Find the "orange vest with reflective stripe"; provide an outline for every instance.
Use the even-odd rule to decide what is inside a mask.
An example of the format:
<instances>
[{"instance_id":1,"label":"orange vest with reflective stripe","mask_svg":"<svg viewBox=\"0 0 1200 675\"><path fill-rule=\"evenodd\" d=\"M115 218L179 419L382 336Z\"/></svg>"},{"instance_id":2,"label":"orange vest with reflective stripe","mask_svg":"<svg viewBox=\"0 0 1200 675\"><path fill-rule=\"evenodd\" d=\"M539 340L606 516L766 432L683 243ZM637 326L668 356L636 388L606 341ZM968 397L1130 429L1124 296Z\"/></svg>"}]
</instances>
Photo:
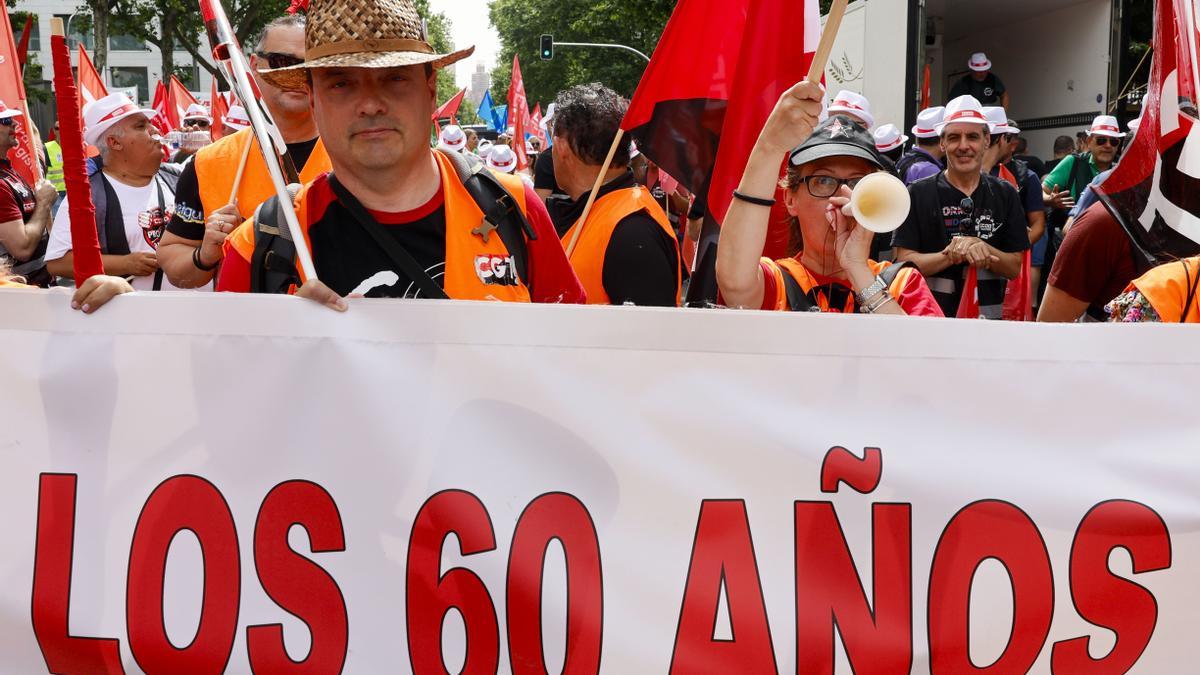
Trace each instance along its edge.
<instances>
[{"instance_id":1,"label":"orange vest with reflective stripe","mask_svg":"<svg viewBox=\"0 0 1200 675\"><path fill-rule=\"evenodd\" d=\"M775 261L772 268L776 275L776 287L780 289L785 288L783 279L781 275L786 273L796 281L804 294L808 295L813 288L820 285L803 264L794 257ZM854 293L850 290L845 306L831 309L829 301L825 293L818 293L814 303L822 312L856 313L857 304ZM919 273L914 267L907 267L899 272L888 289L888 293L897 303L912 274ZM771 309L777 311L791 311L786 292L779 292L776 306ZM877 262L868 260L867 264L876 276L894 263L888 262Z\"/></svg>"},{"instance_id":2,"label":"orange vest with reflective stripe","mask_svg":"<svg viewBox=\"0 0 1200 675\"><path fill-rule=\"evenodd\" d=\"M678 244L675 233L662 207L643 186L616 190L598 198L593 205L573 253L568 258L586 292L588 304L613 304L603 285L603 271L606 252L616 226L622 219L639 212L644 212L660 226L672 243L678 260ZM682 279L678 261L675 265L676 287L676 305L680 304ZM576 231L581 225L577 222L562 238L564 248L568 246Z\"/></svg>"},{"instance_id":3,"label":"orange vest with reflective stripe","mask_svg":"<svg viewBox=\"0 0 1200 675\"><path fill-rule=\"evenodd\" d=\"M194 160L201 201L205 217L228 204L234 181L243 154L248 148L249 155L237 195L238 210L243 219L251 218L257 206L275 194L275 190L252 129L244 129L202 149L195 155ZM300 171L300 183L307 184L322 174L331 170L331 164L322 142L318 139L305 165Z\"/></svg>"},{"instance_id":4,"label":"orange vest with reflective stripe","mask_svg":"<svg viewBox=\"0 0 1200 675\"><path fill-rule=\"evenodd\" d=\"M1200 274L1200 257L1193 257L1172 263L1164 264L1156 267L1131 283L1131 288L1136 288L1150 302L1163 322L1179 322L1182 318L1184 323L1200 323L1200 295L1200 291L1191 297L1191 304L1185 308L1185 304L1196 287Z\"/></svg>"},{"instance_id":5,"label":"orange vest with reflective stripe","mask_svg":"<svg viewBox=\"0 0 1200 675\"><path fill-rule=\"evenodd\" d=\"M446 294L450 299L513 302L532 302L527 279L520 279L514 286L488 282L492 280L510 278L513 260L497 231L491 231L485 241L482 235L471 232L479 229L484 219L482 212L459 179L448 159L435 152L442 180L446 226L446 263L443 281ZM226 241L247 260L253 261L255 230L252 223L244 223ZM514 198L522 213L528 217L524 184L518 176L496 175L497 179ZM305 237L305 244L311 249L308 231L310 223L307 195L311 182L297 195L296 208L297 218ZM527 268L533 268L527 251ZM296 265L303 281L304 275Z\"/></svg>"}]
</instances>

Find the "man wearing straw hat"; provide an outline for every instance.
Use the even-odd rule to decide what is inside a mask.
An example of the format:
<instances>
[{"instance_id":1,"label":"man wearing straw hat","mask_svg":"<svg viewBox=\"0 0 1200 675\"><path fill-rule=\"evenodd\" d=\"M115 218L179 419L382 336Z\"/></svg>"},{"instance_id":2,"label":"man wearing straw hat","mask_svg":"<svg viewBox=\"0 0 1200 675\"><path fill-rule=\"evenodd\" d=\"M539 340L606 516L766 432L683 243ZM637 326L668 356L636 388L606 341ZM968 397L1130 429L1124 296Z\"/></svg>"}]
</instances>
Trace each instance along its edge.
<instances>
[{"instance_id":1,"label":"man wearing straw hat","mask_svg":"<svg viewBox=\"0 0 1200 675\"><path fill-rule=\"evenodd\" d=\"M242 225L226 241L226 256L218 282L219 290L282 292L299 285L298 294L343 311L346 296L473 299L524 302L580 302L585 299L540 200L518 178L471 171L460 154L437 151L429 146L429 122L435 108L437 71L472 54L472 48L445 55L435 53L424 37L420 16L411 0L380 0L366 4L344 0L313 0L309 5L304 64L260 71L261 77L280 89L311 93L315 121L334 170L304 185L293 201L298 221L312 254L318 279L304 279L293 267L295 246L281 234L283 207L276 198L266 201L254 220Z\"/></svg>"},{"instance_id":2,"label":"man wearing straw hat","mask_svg":"<svg viewBox=\"0 0 1200 675\"><path fill-rule=\"evenodd\" d=\"M244 128L200 150L185 167L178 186L176 208L158 251L160 264L172 283L181 287L196 287L211 283L224 254L222 243L232 230L254 214L255 208L275 192L243 106L232 106L225 124L245 124ZM287 147L288 153L304 182L330 170L328 157L320 143L307 92L282 91L256 76L265 103ZM249 60L252 73L265 68L293 65L303 62L305 16L288 14L268 22L259 36Z\"/></svg>"}]
</instances>

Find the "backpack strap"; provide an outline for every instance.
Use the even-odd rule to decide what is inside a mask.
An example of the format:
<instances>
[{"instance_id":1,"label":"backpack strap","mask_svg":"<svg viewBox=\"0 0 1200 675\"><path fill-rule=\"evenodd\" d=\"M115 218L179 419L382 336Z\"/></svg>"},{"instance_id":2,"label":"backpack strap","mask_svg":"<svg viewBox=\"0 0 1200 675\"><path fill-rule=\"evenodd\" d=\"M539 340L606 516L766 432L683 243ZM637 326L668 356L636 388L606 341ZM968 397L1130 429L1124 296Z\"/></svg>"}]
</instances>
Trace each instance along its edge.
<instances>
[{"instance_id":1,"label":"backpack strap","mask_svg":"<svg viewBox=\"0 0 1200 675\"><path fill-rule=\"evenodd\" d=\"M285 294L292 285L299 285L301 280L295 266L296 249L289 230L284 223L278 197L272 196L258 207L254 216L255 239L254 250L251 261L251 280L250 289L252 293Z\"/></svg>"},{"instance_id":2,"label":"backpack strap","mask_svg":"<svg viewBox=\"0 0 1200 675\"><path fill-rule=\"evenodd\" d=\"M1080 153L1072 156L1075 158L1072 166L1071 185L1075 198L1078 198L1092 181L1092 177L1088 171L1089 159L1087 153Z\"/></svg>"},{"instance_id":3,"label":"backpack strap","mask_svg":"<svg viewBox=\"0 0 1200 675\"><path fill-rule=\"evenodd\" d=\"M882 270L878 275L884 282L889 291L902 270L916 267L911 261L905 261L904 262L894 263Z\"/></svg>"},{"instance_id":4,"label":"backpack strap","mask_svg":"<svg viewBox=\"0 0 1200 675\"><path fill-rule=\"evenodd\" d=\"M801 287L798 281L785 269L781 275L783 279L785 293L789 309L794 312L820 312L819 308L813 304Z\"/></svg>"}]
</instances>

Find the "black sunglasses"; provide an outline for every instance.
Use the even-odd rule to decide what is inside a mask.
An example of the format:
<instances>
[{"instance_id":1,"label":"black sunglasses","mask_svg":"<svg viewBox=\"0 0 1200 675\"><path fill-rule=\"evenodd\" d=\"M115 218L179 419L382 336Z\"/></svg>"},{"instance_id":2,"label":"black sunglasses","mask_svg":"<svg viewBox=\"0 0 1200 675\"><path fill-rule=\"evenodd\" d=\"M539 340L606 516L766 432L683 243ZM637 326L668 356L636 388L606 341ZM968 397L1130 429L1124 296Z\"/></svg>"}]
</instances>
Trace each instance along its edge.
<instances>
[{"instance_id":1,"label":"black sunglasses","mask_svg":"<svg viewBox=\"0 0 1200 675\"><path fill-rule=\"evenodd\" d=\"M1111 145L1115 147L1120 145L1120 139L1099 135L1094 135L1093 140L1100 146Z\"/></svg>"},{"instance_id":2,"label":"black sunglasses","mask_svg":"<svg viewBox=\"0 0 1200 675\"><path fill-rule=\"evenodd\" d=\"M203 128L207 128L211 125L207 120L201 119L194 119L187 122L188 125L203 129Z\"/></svg>"},{"instance_id":3,"label":"black sunglasses","mask_svg":"<svg viewBox=\"0 0 1200 675\"><path fill-rule=\"evenodd\" d=\"M275 52L257 52L256 56L266 61L270 69L276 69L285 68L302 64L305 61L303 57L298 57L291 54Z\"/></svg>"},{"instance_id":4,"label":"black sunglasses","mask_svg":"<svg viewBox=\"0 0 1200 675\"><path fill-rule=\"evenodd\" d=\"M8 118L0 119L0 126L12 126L16 123L12 117Z\"/></svg>"}]
</instances>

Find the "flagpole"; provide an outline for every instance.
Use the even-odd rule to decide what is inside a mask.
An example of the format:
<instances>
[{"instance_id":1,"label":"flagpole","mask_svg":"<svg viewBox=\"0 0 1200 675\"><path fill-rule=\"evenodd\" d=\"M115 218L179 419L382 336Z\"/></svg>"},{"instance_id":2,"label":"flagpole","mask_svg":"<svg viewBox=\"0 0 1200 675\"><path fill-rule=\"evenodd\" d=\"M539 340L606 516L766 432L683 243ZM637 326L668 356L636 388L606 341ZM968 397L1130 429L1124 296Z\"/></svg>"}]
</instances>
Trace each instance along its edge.
<instances>
[{"instance_id":1,"label":"flagpole","mask_svg":"<svg viewBox=\"0 0 1200 675\"><path fill-rule=\"evenodd\" d=\"M251 133L251 140L245 144L236 173L229 199L227 204L236 203L236 199L248 160L251 148L256 141Z\"/></svg>"},{"instance_id":2,"label":"flagpole","mask_svg":"<svg viewBox=\"0 0 1200 675\"><path fill-rule=\"evenodd\" d=\"M625 129L619 129L598 174L583 211L575 226L575 230L569 243L566 253L568 258L572 255L584 227L604 178L608 171L614 156L625 133Z\"/></svg>"},{"instance_id":3,"label":"flagpole","mask_svg":"<svg viewBox=\"0 0 1200 675\"><path fill-rule=\"evenodd\" d=\"M818 47L815 53L806 79L810 82L819 84L822 77L831 52L848 4L849 0L834 0L824 26Z\"/></svg>"}]
</instances>

